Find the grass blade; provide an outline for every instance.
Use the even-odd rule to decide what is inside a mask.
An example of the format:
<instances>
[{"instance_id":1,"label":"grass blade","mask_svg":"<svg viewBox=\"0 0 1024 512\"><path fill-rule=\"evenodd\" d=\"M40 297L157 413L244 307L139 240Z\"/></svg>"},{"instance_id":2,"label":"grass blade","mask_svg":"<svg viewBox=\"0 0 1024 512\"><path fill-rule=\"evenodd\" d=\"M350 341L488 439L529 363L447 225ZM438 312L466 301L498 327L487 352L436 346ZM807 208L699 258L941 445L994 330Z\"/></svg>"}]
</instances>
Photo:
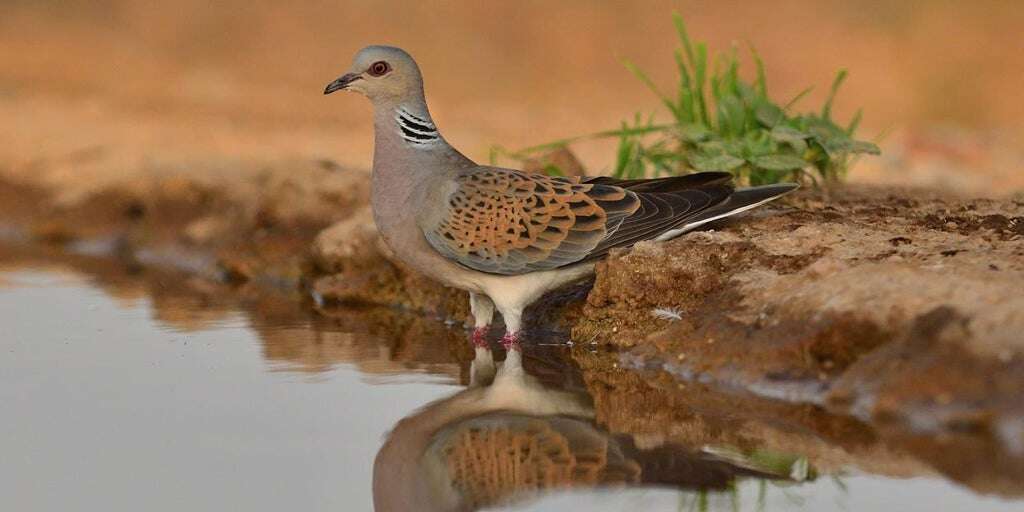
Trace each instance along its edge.
<instances>
[{"instance_id":1,"label":"grass blade","mask_svg":"<svg viewBox=\"0 0 1024 512\"><path fill-rule=\"evenodd\" d=\"M767 98L767 84L765 67L763 62L755 47L748 41L748 46L752 59L755 64L757 77L755 83L756 90L762 98Z\"/></svg>"},{"instance_id":2,"label":"grass blade","mask_svg":"<svg viewBox=\"0 0 1024 512\"><path fill-rule=\"evenodd\" d=\"M844 127L831 120L835 96L848 75L846 70L838 70L819 113L791 114L790 110L814 88L805 88L784 106L768 97L766 65L751 42L747 42L756 75L749 81L740 75L740 48L734 44L727 51L711 54L705 42L691 40L682 16L673 12L673 21L681 46L672 51L680 81L677 89L664 95L647 73L631 61L622 59L624 66L656 95L674 117L669 124L654 124L653 114L645 116L640 113L622 122L618 128L560 140L512 152L494 145L489 154L492 163L504 158L525 160L535 153L561 148L582 139L616 138L617 146L612 172L615 177L632 179L685 173L700 170L729 170L740 183L766 184L788 179L826 183L842 178L850 166L863 154L879 154L877 144L854 139L853 135L861 125L863 111L859 109ZM550 166L544 170L557 175L561 170Z\"/></svg>"},{"instance_id":3,"label":"grass blade","mask_svg":"<svg viewBox=\"0 0 1024 512\"><path fill-rule=\"evenodd\" d=\"M657 87L647 74L632 62L626 59L622 60L624 66L635 76L651 90L673 114L675 118L678 117L676 106L672 103L671 99L664 95Z\"/></svg>"},{"instance_id":4,"label":"grass blade","mask_svg":"<svg viewBox=\"0 0 1024 512\"><path fill-rule=\"evenodd\" d=\"M789 111L793 105L795 105L798 101L802 99L812 91L814 87L810 86L803 90L788 102L786 104L783 108L784 111Z\"/></svg>"},{"instance_id":5,"label":"grass blade","mask_svg":"<svg viewBox=\"0 0 1024 512\"><path fill-rule=\"evenodd\" d=\"M676 31L686 53L691 68L696 68L695 63L696 61L693 46L687 32L683 18L678 12L674 12L672 16Z\"/></svg>"},{"instance_id":6,"label":"grass blade","mask_svg":"<svg viewBox=\"0 0 1024 512\"><path fill-rule=\"evenodd\" d=\"M833 101L838 90L847 76L847 70L841 69L838 73L832 84L828 97L822 109L821 117L826 120L831 120L831 112Z\"/></svg>"},{"instance_id":7,"label":"grass blade","mask_svg":"<svg viewBox=\"0 0 1024 512\"><path fill-rule=\"evenodd\" d=\"M851 120L846 130L846 134L852 137L859 126L862 119L863 113L863 108L859 108Z\"/></svg>"},{"instance_id":8,"label":"grass blade","mask_svg":"<svg viewBox=\"0 0 1024 512\"><path fill-rule=\"evenodd\" d=\"M697 60L691 63L694 69L695 81L695 91L700 109L701 119L704 124L710 126L710 118L708 114L708 104L705 92L707 64L707 47L702 43L697 43L696 48Z\"/></svg>"},{"instance_id":9,"label":"grass blade","mask_svg":"<svg viewBox=\"0 0 1024 512\"><path fill-rule=\"evenodd\" d=\"M680 119L681 123L689 123L694 121L697 113L697 107L694 102L694 97L690 72L686 65L682 51L678 49L673 52L677 67L680 79L677 103L681 114L685 114L684 118Z\"/></svg>"}]
</instances>

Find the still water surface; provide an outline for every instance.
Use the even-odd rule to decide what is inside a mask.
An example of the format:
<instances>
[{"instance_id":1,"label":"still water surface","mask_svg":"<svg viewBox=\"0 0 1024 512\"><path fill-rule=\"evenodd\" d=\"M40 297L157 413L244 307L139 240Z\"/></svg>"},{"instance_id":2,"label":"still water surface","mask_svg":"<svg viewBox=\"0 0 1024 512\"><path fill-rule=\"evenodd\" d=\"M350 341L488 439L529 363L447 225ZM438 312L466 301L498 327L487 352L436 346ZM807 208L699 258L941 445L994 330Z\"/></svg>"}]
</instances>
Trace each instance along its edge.
<instances>
[{"instance_id":1,"label":"still water surface","mask_svg":"<svg viewBox=\"0 0 1024 512\"><path fill-rule=\"evenodd\" d=\"M139 288L124 276L116 286L67 269L28 270L21 266L0 271L0 488L4 510L33 511L84 510L372 510L375 497L380 510L458 510L504 502L514 510L589 511L688 510L1024 510L1023 502L981 495L936 475L894 478L853 471L834 476L814 474L799 454L773 458L771 463L706 447L649 447L625 435L611 435L594 422L590 398L561 358L531 347L508 356L482 351L461 357L440 341L387 339L361 324L364 313L355 312L333 323L280 311L253 298L246 311L223 305L213 295L186 298L159 292L182 285L172 279ZM545 494L528 490L555 486L572 490ZM421 322L398 316L383 323ZM443 332L443 326L406 332Z\"/></svg>"}]
</instances>

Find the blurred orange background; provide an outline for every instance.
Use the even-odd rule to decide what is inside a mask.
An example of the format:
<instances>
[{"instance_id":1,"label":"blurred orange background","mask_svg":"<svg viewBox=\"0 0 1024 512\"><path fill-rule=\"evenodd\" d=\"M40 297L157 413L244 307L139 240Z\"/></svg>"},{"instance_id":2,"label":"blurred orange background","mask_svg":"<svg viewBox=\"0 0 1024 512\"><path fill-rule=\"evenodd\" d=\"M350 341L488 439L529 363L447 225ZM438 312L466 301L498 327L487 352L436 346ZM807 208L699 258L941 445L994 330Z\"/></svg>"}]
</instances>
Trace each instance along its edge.
<instances>
[{"instance_id":1,"label":"blurred orange background","mask_svg":"<svg viewBox=\"0 0 1024 512\"><path fill-rule=\"evenodd\" d=\"M667 90L676 78L671 54L677 43L669 14L682 13L694 38L708 41L714 51L753 43L767 64L770 95L783 103L810 84L816 89L796 110L818 109L837 68L851 72L834 109L844 121L860 106L866 111L860 136L869 139L886 128L894 132L882 142L884 157L867 159L852 173L853 180L947 187L971 193L998 194L1024 190L1021 150L1024 131L1024 13L1017 2L991 0L960 2L950 0L876 1L796 0L773 2L706 1L408 2L395 0L342 2L186 1L173 2L24 0L0 5L0 117L0 166L24 174L37 162L93 151L112 169L213 159L270 160L285 158L326 158L361 168L369 167L372 142L370 105L353 95L322 96L323 86L347 68L353 53L366 44L394 44L409 50L422 65L432 112L447 139L472 157L485 162L491 144L516 148L613 127L636 112L658 112L658 100L620 64L621 57L633 60ZM611 143L586 143L574 147L592 173L606 169L612 160Z\"/></svg>"}]
</instances>

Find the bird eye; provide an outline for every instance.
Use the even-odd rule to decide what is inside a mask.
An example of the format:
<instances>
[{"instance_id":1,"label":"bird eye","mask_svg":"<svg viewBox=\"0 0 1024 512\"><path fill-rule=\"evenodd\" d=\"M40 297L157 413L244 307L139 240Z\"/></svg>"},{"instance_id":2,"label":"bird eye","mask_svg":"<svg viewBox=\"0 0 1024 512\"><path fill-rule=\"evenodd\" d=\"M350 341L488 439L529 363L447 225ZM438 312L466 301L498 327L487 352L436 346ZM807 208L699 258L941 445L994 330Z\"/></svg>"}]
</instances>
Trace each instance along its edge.
<instances>
[{"instance_id":1,"label":"bird eye","mask_svg":"<svg viewBox=\"0 0 1024 512\"><path fill-rule=\"evenodd\" d=\"M374 63L369 67L368 71L370 75L378 77L383 75L390 71L391 69L390 65L384 61L379 61Z\"/></svg>"}]
</instances>

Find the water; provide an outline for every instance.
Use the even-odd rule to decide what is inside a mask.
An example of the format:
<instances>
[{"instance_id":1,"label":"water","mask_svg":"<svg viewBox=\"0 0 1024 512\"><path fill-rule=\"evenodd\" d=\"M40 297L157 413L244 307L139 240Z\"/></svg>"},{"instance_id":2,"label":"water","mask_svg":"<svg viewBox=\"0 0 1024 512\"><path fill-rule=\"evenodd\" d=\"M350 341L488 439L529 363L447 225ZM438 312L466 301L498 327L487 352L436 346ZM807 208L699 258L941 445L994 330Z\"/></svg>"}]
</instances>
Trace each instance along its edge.
<instances>
[{"instance_id":1,"label":"water","mask_svg":"<svg viewBox=\"0 0 1024 512\"><path fill-rule=\"evenodd\" d=\"M206 283L85 260L76 262L20 262L0 267L0 488L5 510L372 510L375 492L380 510L459 510L468 503L508 503L516 510L1024 510L1022 502L977 493L913 463L900 466L898 478L853 470L818 472L801 453L772 453L720 446L664 444L607 431L595 423L593 403L583 379L560 348L526 348L524 353L473 352L457 342L466 335L434 321L389 310L342 311L330 318L313 316L292 297L273 297L251 290L226 290ZM543 493L529 490L562 486L563 491Z\"/></svg>"}]
</instances>

